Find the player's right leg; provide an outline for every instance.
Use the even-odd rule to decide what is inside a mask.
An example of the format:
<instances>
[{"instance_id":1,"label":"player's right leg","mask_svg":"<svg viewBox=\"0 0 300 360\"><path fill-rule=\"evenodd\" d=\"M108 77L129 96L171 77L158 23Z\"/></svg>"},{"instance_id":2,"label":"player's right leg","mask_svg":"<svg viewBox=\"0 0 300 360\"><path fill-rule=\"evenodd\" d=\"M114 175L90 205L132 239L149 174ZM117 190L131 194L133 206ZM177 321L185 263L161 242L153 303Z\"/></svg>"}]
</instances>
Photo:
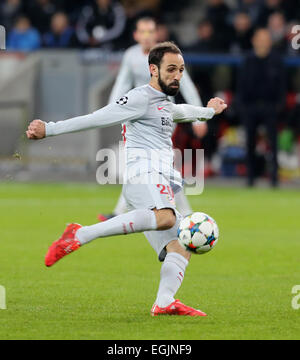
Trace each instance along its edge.
<instances>
[{"instance_id":1,"label":"player's right leg","mask_svg":"<svg viewBox=\"0 0 300 360\"><path fill-rule=\"evenodd\" d=\"M97 238L119 235L125 235L130 233L151 231L152 230L165 230L174 227L176 221L176 217L174 211L174 202L172 196L172 192L161 191L161 186L148 182L149 175L145 174L138 178L141 181L123 185L123 190L126 201L134 210L128 212L117 216L104 222L102 222L89 226L83 226L77 225L76 231L69 231L68 227L60 239L52 244L46 256L45 262L46 266L51 266L63 257L87 243ZM166 182L165 188L169 184Z\"/></svg>"}]
</instances>

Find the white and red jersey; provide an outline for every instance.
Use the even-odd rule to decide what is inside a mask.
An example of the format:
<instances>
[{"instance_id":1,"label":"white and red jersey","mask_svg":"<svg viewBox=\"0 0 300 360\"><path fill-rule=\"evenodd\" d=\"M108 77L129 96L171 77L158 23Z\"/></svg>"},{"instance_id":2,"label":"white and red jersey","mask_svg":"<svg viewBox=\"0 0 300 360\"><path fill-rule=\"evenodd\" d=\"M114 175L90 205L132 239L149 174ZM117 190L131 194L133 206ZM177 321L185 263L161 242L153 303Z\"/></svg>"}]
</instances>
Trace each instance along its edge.
<instances>
[{"instance_id":1,"label":"white and red jersey","mask_svg":"<svg viewBox=\"0 0 300 360\"><path fill-rule=\"evenodd\" d=\"M70 119L63 121L46 123L46 136L50 136L90 129L100 127L105 127L123 123L123 135L126 139L125 148L126 152L125 157L125 164L126 172L124 181L129 178L146 172L154 171L176 178L176 184L181 184L181 177L179 173L173 169L173 152L171 139L173 130L174 122L196 121L203 119L209 119L213 117L215 113L213 108L200 107L186 104L173 104L163 92L157 90L148 84L134 89L130 91L118 100L98 110L91 114Z\"/></svg>"}]
</instances>

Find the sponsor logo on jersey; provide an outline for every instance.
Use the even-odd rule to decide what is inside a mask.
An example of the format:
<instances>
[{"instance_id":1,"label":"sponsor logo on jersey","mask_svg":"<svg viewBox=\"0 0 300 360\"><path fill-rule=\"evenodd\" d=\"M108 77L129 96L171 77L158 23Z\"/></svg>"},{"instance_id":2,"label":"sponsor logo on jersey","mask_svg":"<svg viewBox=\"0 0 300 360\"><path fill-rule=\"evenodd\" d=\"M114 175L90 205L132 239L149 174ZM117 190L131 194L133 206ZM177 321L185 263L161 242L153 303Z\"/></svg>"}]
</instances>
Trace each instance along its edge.
<instances>
[{"instance_id":1,"label":"sponsor logo on jersey","mask_svg":"<svg viewBox=\"0 0 300 360\"><path fill-rule=\"evenodd\" d=\"M172 121L170 117L161 117L161 122L162 126L167 126L172 127Z\"/></svg>"}]
</instances>

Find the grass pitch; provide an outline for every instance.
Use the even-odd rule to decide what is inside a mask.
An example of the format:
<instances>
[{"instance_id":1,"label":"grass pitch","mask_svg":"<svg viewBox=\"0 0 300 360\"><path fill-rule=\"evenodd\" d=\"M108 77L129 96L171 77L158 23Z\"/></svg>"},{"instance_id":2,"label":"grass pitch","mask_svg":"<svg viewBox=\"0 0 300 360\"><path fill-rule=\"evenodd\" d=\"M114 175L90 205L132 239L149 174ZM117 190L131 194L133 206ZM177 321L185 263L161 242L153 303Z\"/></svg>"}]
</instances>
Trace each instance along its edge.
<instances>
[{"instance_id":1,"label":"grass pitch","mask_svg":"<svg viewBox=\"0 0 300 360\"><path fill-rule=\"evenodd\" d=\"M0 310L0 339L146 339L157 340L176 339L180 340L203 339L300 339L300 311L292 308L292 287L300 283L300 229L299 222L300 196L298 190L232 189L206 187L203 195L190 197L193 208L207 213L216 219L220 229L220 240L215 249L206 255L193 256L187 269L184 282L176 297L187 304L199 308L209 315L205 318L171 317L152 318L149 313L158 288L160 265L154 252L142 234L131 235L98 239L48 269L43 262L48 246L62 233L67 222L78 222L86 225L95 223L97 212L109 212L114 206L121 188L109 186L56 184L52 185L0 184L0 284L6 288L7 310Z\"/></svg>"}]
</instances>

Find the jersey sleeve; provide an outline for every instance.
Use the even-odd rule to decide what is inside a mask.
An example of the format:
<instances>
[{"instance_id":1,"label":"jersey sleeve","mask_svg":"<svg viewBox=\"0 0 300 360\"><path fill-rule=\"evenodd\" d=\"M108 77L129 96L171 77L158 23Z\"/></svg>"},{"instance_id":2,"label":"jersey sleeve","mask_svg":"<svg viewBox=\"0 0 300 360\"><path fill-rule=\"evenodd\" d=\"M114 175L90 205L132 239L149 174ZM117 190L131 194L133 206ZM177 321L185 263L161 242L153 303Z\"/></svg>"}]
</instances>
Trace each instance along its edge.
<instances>
[{"instance_id":1,"label":"jersey sleeve","mask_svg":"<svg viewBox=\"0 0 300 360\"><path fill-rule=\"evenodd\" d=\"M144 115L147 110L148 104L148 98L144 92L137 90L133 90L115 102L110 104L90 114L56 122L57 123L51 122L45 124L46 130L46 137L75 132L96 128L102 128L123 123L124 122L138 120Z\"/></svg>"},{"instance_id":2,"label":"jersey sleeve","mask_svg":"<svg viewBox=\"0 0 300 360\"><path fill-rule=\"evenodd\" d=\"M215 111L214 109L209 107L205 107L195 106L187 104L175 104L171 103L171 109L173 116L173 120L175 123L182 122L192 122L200 120L200 121L204 121L210 119L215 115Z\"/></svg>"}]
</instances>

